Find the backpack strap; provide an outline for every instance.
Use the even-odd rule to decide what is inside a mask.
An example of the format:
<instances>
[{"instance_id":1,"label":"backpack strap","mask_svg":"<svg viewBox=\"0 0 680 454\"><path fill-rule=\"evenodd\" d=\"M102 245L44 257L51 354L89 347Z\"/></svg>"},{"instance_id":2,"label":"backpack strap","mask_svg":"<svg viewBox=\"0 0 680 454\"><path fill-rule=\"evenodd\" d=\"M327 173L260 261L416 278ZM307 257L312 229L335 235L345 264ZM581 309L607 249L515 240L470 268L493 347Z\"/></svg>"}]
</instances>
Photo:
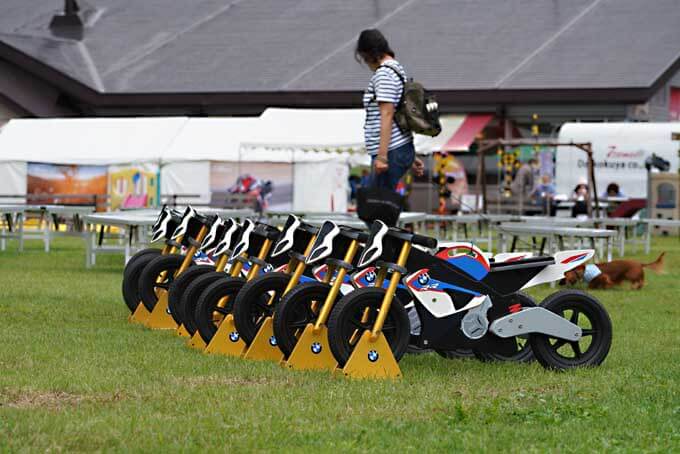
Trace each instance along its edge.
<instances>
[{"instance_id":1,"label":"backpack strap","mask_svg":"<svg viewBox=\"0 0 680 454\"><path fill-rule=\"evenodd\" d=\"M406 80L398 70L391 66L386 64L383 64L378 67L378 69L382 68L386 68L394 72L402 83L402 92L400 96L400 98L397 104L397 108L402 105L403 98L405 89ZM372 101L376 101L376 95L374 90Z\"/></svg>"}]
</instances>

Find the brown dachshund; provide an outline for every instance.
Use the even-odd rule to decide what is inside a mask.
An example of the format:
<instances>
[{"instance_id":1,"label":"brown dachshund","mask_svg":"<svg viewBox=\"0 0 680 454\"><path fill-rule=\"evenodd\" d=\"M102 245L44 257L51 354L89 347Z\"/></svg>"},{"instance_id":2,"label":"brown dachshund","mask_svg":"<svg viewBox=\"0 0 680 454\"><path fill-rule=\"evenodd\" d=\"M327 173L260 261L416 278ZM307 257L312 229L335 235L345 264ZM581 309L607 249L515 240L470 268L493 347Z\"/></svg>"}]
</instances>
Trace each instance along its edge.
<instances>
[{"instance_id":1,"label":"brown dachshund","mask_svg":"<svg viewBox=\"0 0 680 454\"><path fill-rule=\"evenodd\" d=\"M559 283L562 285L567 284L572 285L581 280L585 280L588 284L588 289L607 289L620 284L624 281L631 281L631 289L641 289L644 284L644 268L648 268L658 273L663 272L664 260L665 251L653 262L644 264L633 260L615 260L610 262L594 264L582 265L571 270L565 273L565 278Z\"/></svg>"}]
</instances>

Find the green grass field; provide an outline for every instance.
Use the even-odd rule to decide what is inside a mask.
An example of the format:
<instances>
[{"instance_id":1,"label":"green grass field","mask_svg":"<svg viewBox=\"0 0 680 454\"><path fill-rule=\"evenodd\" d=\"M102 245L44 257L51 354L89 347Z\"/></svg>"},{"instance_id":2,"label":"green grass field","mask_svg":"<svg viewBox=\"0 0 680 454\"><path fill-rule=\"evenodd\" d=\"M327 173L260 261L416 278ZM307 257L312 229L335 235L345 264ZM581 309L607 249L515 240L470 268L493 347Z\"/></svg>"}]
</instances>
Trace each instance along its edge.
<instances>
[{"instance_id":1,"label":"green grass field","mask_svg":"<svg viewBox=\"0 0 680 454\"><path fill-rule=\"evenodd\" d=\"M44 254L38 242L29 242L26 253L15 253L16 242L0 255L0 319L2 326L0 353L0 451L248 451L407 451L416 452L452 451L571 452L620 451L680 452L680 242L675 238L659 238L651 255L639 258L650 261L662 250L667 250L666 275L647 274L648 285L641 291L630 291L627 287L595 293L609 310L615 330L611 354L600 368L559 373L545 371L537 364L487 364L472 360L445 360L434 354L406 356L400 364L405 378L395 382L350 381L325 374L289 372L274 364L203 355L184 346L184 341L167 332L154 332L126 322L128 313L120 292L123 263L120 256L101 256L95 269L85 270L82 243L75 240L56 240L52 253ZM541 298L552 290L546 287L533 292Z\"/></svg>"}]
</instances>

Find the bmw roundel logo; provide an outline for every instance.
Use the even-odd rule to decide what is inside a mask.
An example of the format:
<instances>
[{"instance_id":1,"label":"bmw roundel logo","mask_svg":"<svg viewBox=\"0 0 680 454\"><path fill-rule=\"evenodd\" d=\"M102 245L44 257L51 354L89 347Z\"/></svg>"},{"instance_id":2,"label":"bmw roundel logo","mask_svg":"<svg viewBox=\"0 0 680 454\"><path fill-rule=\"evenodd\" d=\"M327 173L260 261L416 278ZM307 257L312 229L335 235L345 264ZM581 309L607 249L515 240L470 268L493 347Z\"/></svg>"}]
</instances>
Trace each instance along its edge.
<instances>
[{"instance_id":1,"label":"bmw roundel logo","mask_svg":"<svg viewBox=\"0 0 680 454\"><path fill-rule=\"evenodd\" d=\"M322 350L322 346L320 343L316 342L313 342L311 346L311 351L315 354L319 354Z\"/></svg>"},{"instance_id":2,"label":"bmw roundel logo","mask_svg":"<svg viewBox=\"0 0 680 454\"><path fill-rule=\"evenodd\" d=\"M429 275L426 273L422 273L418 278L418 283L421 285L427 285L430 279Z\"/></svg>"},{"instance_id":3,"label":"bmw roundel logo","mask_svg":"<svg viewBox=\"0 0 680 454\"><path fill-rule=\"evenodd\" d=\"M233 342L237 342L239 339L239 333L236 331L234 331L229 334L229 339Z\"/></svg>"},{"instance_id":4,"label":"bmw roundel logo","mask_svg":"<svg viewBox=\"0 0 680 454\"><path fill-rule=\"evenodd\" d=\"M271 346L277 346L277 341L275 336L271 336L269 339L269 342Z\"/></svg>"},{"instance_id":5,"label":"bmw roundel logo","mask_svg":"<svg viewBox=\"0 0 680 454\"><path fill-rule=\"evenodd\" d=\"M375 282L376 277L376 273L374 271L370 271L366 273L365 278L366 282L370 284L371 283Z\"/></svg>"},{"instance_id":6,"label":"bmw roundel logo","mask_svg":"<svg viewBox=\"0 0 680 454\"><path fill-rule=\"evenodd\" d=\"M272 271L273 271L273 266L271 264L267 264L262 270L263 273L268 273Z\"/></svg>"},{"instance_id":7,"label":"bmw roundel logo","mask_svg":"<svg viewBox=\"0 0 680 454\"><path fill-rule=\"evenodd\" d=\"M374 350L370 350L368 353L368 360L372 362L376 362L379 358L379 356L378 352Z\"/></svg>"}]
</instances>

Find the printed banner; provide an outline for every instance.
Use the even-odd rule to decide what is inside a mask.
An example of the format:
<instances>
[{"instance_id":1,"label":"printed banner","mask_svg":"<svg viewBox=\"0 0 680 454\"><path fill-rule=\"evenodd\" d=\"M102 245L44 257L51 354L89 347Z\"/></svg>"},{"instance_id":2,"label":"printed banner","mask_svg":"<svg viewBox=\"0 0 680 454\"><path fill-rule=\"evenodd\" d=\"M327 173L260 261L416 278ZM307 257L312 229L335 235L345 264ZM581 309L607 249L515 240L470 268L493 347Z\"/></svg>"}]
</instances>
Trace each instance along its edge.
<instances>
[{"instance_id":1,"label":"printed banner","mask_svg":"<svg viewBox=\"0 0 680 454\"><path fill-rule=\"evenodd\" d=\"M27 163L27 195L44 195L46 198L40 198L38 204L93 204L93 195L104 196L107 192L107 166L60 165L39 163ZM69 197L75 195L81 195L84 197Z\"/></svg>"},{"instance_id":2,"label":"printed banner","mask_svg":"<svg viewBox=\"0 0 680 454\"><path fill-rule=\"evenodd\" d=\"M110 210L117 210L121 208L141 208L155 206L157 201L157 166L153 165L137 165L133 166L111 166L109 169L109 180Z\"/></svg>"},{"instance_id":3,"label":"printed banner","mask_svg":"<svg viewBox=\"0 0 680 454\"><path fill-rule=\"evenodd\" d=\"M213 198L227 193L242 194L254 205L263 206L268 209L275 210L288 210L292 209L293 198L294 164L288 163L253 162L227 163L211 162L211 168L210 185Z\"/></svg>"}]
</instances>

